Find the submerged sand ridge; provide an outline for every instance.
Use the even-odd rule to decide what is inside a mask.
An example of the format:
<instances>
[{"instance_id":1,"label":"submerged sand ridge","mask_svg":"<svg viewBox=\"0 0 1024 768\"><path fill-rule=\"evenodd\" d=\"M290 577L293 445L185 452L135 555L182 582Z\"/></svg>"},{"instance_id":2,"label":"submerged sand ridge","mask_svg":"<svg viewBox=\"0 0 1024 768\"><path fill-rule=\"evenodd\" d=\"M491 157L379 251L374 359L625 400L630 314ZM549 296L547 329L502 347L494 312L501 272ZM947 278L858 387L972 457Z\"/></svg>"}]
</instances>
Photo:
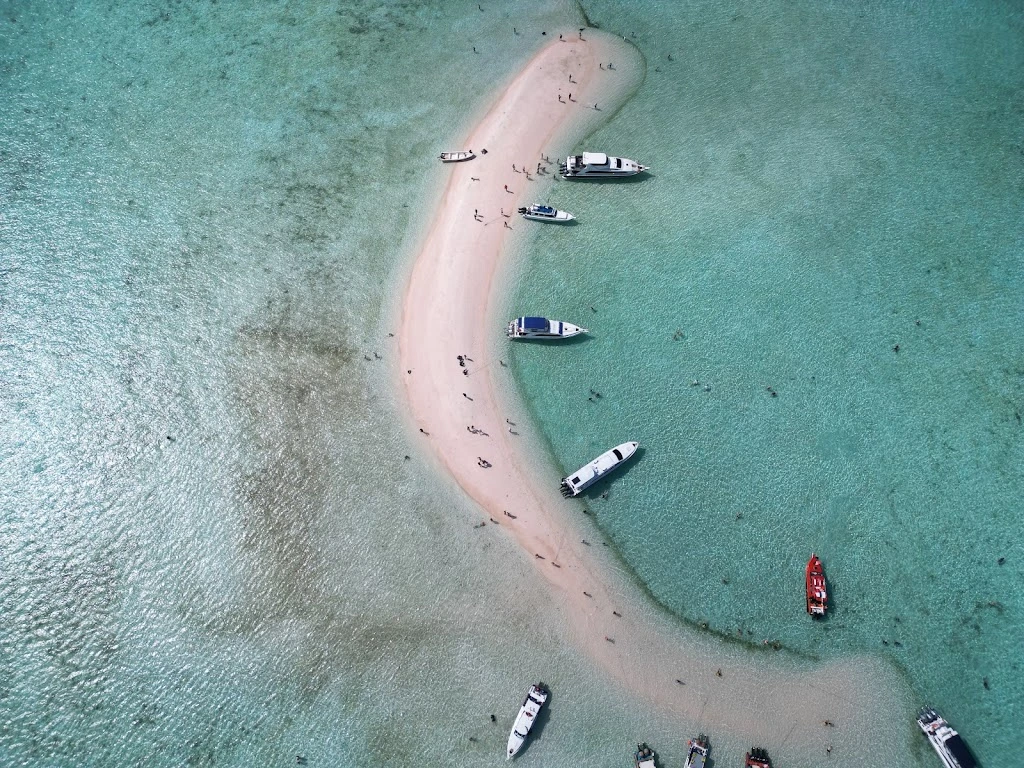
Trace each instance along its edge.
<instances>
[{"instance_id":1,"label":"submerged sand ridge","mask_svg":"<svg viewBox=\"0 0 1024 768\"><path fill-rule=\"evenodd\" d=\"M879 765L878 742L905 743L907 713L897 709L892 672L878 661L861 657L797 672L783 668L770 654L757 655L698 637L655 609L637 587L611 572L565 520L579 510L559 497L554 469L539 483L525 441L508 419L512 407L498 396L504 335L493 310L503 294L495 286L507 237L525 223L514 213L517 206L543 201L544 182L557 172L556 151L579 141L590 127L623 104L643 76L631 46L614 36L589 29L580 40L575 31L546 45L511 82L462 144L444 149L474 149L477 159L453 166L430 227L415 258L403 300L399 333L400 374L417 435L468 495L510 534L537 564L564 605L566 629L603 670L641 699L669 714L769 746L774 756L790 749L832 757L840 764ZM657 164L655 158L637 158L640 162ZM630 155L625 147L607 150Z\"/></svg>"}]
</instances>

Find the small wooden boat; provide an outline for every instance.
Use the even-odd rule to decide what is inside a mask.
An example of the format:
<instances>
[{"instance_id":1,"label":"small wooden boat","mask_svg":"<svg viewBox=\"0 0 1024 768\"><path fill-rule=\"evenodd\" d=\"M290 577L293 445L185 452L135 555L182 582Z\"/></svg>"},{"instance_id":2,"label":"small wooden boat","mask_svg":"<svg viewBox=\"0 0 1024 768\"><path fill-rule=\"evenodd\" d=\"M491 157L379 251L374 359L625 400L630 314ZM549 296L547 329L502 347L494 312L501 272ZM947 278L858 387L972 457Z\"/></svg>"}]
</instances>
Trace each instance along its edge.
<instances>
[{"instance_id":1,"label":"small wooden boat","mask_svg":"<svg viewBox=\"0 0 1024 768\"><path fill-rule=\"evenodd\" d=\"M574 220L575 216L569 212L556 209L552 207L538 204L533 204L527 207L522 207L518 208L518 213L527 219L560 223L568 222Z\"/></svg>"},{"instance_id":2,"label":"small wooden boat","mask_svg":"<svg viewBox=\"0 0 1024 768\"><path fill-rule=\"evenodd\" d=\"M805 576L806 580L806 610L813 617L822 617L826 614L828 600L826 582L821 561L816 554L812 554L806 566Z\"/></svg>"},{"instance_id":3,"label":"small wooden boat","mask_svg":"<svg viewBox=\"0 0 1024 768\"><path fill-rule=\"evenodd\" d=\"M472 149L467 151L447 152L441 152L439 158L442 163L462 162L474 159L476 156Z\"/></svg>"},{"instance_id":4,"label":"small wooden boat","mask_svg":"<svg viewBox=\"0 0 1024 768\"><path fill-rule=\"evenodd\" d=\"M746 755L744 766L747 768L771 768L770 760L766 749L754 747Z\"/></svg>"}]
</instances>

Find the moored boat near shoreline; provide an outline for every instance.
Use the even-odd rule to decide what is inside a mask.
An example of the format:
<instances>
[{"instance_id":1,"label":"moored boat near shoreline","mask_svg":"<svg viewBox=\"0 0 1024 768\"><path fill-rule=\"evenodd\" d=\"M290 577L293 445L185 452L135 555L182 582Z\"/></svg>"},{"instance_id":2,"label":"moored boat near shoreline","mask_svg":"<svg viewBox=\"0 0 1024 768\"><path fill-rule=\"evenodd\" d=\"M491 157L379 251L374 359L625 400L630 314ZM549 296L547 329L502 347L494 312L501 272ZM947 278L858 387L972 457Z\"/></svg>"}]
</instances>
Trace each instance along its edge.
<instances>
[{"instance_id":1,"label":"moored boat near shoreline","mask_svg":"<svg viewBox=\"0 0 1024 768\"><path fill-rule=\"evenodd\" d=\"M639 446L639 442L631 441L619 445L607 451L561 481L561 488L563 496L570 497L577 496L600 479L622 465L635 453Z\"/></svg>"},{"instance_id":2,"label":"moored boat near shoreline","mask_svg":"<svg viewBox=\"0 0 1024 768\"><path fill-rule=\"evenodd\" d=\"M688 739L687 748L687 756L684 768L705 768L706 761L708 756L709 748L707 737L702 733L697 737L692 739Z\"/></svg>"},{"instance_id":3,"label":"moored boat near shoreline","mask_svg":"<svg viewBox=\"0 0 1024 768\"><path fill-rule=\"evenodd\" d=\"M507 743L507 759L511 759L522 747L528 734L536 722L536 718L544 704L547 702L550 692L542 681L530 687L514 723Z\"/></svg>"},{"instance_id":4,"label":"moored boat near shoreline","mask_svg":"<svg viewBox=\"0 0 1024 768\"><path fill-rule=\"evenodd\" d=\"M635 760L636 768L656 768L655 756L653 750L645 743L638 743L637 750L634 756Z\"/></svg>"},{"instance_id":5,"label":"moored boat near shoreline","mask_svg":"<svg viewBox=\"0 0 1024 768\"><path fill-rule=\"evenodd\" d=\"M821 559L813 552L805 568L806 606L807 611L813 618L819 618L825 615L828 605L827 587Z\"/></svg>"},{"instance_id":6,"label":"moored boat near shoreline","mask_svg":"<svg viewBox=\"0 0 1024 768\"><path fill-rule=\"evenodd\" d=\"M511 339L561 339L570 338L588 332L588 329L573 324L541 317L520 317L509 322L507 329L507 336Z\"/></svg>"},{"instance_id":7,"label":"moored boat near shoreline","mask_svg":"<svg viewBox=\"0 0 1024 768\"><path fill-rule=\"evenodd\" d=\"M560 164L560 173L564 179L586 179L619 178L633 176L648 170L648 167L626 158L610 156L604 153L584 152L578 155L567 157L565 161Z\"/></svg>"},{"instance_id":8,"label":"moored boat near shoreline","mask_svg":"<svg viewBox=\"0 0 1024 768\"><path fill-rule=\"evenodd\" d=\"M538 204L532 204L529 206L517 208L517 212L525 218L532 220L559 223L565 223L575 220L575 216L569 212L553 208L554 207Z\"/></svg>"},{"instance_id":9,"label":"moored boat near shoreline","mask_svg":"<svg viewBox=\"0 0 1024 768\"><path fill-rule=\"evenodd\" d=\"M757 747L753 747L745 756L744 768L772 768L769 756L765 749Z\"/></svg>"},{"instance_id":10,"label":"moored boat near shoreline","mask_svg":"<svg viewBox=\"0 0 1024 768\"><path fill-rule=\"evenodd\" d=\"M439 158L442 163L462 162L474 159L476 156L472 149L466 151L444 152L440 153Z\"/></svg>"},{"instance_id":11,"label":"moored boat near shoreline","mask_svg":"<svg viewBox=\"0 0 1024 768\"><path fill-rule=\"evenodd\" d=\"M960 735L933 709L926 707L920 710L917 717L917 723L939 756L945 768L974 768L979 765Z\"/></svg>"}]
</instances>

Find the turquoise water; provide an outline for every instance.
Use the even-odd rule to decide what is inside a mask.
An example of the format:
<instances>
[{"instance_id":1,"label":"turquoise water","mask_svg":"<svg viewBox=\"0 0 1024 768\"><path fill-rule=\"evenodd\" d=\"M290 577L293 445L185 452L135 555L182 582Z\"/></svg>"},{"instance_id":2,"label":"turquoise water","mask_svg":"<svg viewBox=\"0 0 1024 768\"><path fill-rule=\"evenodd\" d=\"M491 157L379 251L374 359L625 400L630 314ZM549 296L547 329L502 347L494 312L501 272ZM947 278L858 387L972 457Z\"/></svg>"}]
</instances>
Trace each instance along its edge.
<instances>
[{"instance_id":1,"label":"turquoise water","mask_svg":"<svg viewBox=\"0 0 1024 768\"><path fill-rule=\"evenodd\" d=\"M532 568L504 538L471 529L479 514L408 446L392 396L387 318L406 250L441 175L434 156L464 130L478 101L531 54L533 42L513 35L505 15L451 5L280 3L58 4L7 3L0 26L0 286L0 430L0 613L0 765L294 765L300 753L313 765L447 764L502 754L508 719L533 676L587 680L585 663L558 646L543 625L554 620L543 606L495 614L511 581L539 591ZM532 4L510 5L507 10L537 28L566 11ZM612 701L592 722L621 721L620 740L638 723ZM582 702L609 697L586 683L575 688ZM533 629L537 639L507 648L507 637ZM587 756L583 741L563 746L569 760ZM438 49L446 51L444 74L436 66Z\"/></svg>"},{"instance_id":2,"label":"turquoise water","mask_svg":"<svg viewBox=\"0 0 1024 768\"><path fill-rule=\"evenodd\" d=\"M496 763L524 686L540 675L558 690L557 728L546 729L526 756L547 765L626 764L637 732L656 742L671 765L694 724L652 719L564 645L553 607L509 603L509 589L544 595L544 584L505 537L471 528L479 513L408 445L391 385L390 309L408 257L443 176L433 160L485 107L492 88L526 61L543 27L578 23L574 4L274 3L58 4L9 2L0 20L0 410L0 612L0 762L4 765L229 765L388 765ZM565 246L578 265L585 247L605 254L602 273L567 273L558 308L594 315L595 341L571 348L573 367L545 372L523 350L515 365L559 459L570 465L621 432L643 440L648 453L596 511L625 558L666 606L726 633L735 621L798 650L829 655L865 648L891 654L921 695L947 710L989 766L1012 764L1002 713L1021 701L1009 632L1019 627L1019 546L1012 537L1020 357L1011 340L1019 325L1019 138L1020 24L997 9L937 16L926 8L865 9L867 20L837 6L720 11L684 5L613 8L593 3L591 20L635 38L649 65L642 91L594 142L620 145L657 167L652 181L620 188L557 188L555 196L609 225L576 227ZM810 547L824 555L836 596L836 617L813 631L801 618L798 570ZM569 370L601 370L599 418L574 380L561 397L546 387ZM546 305L546 231L535 240L538 269L521 294ZM700 535L710 566L681 574L676 559ZM626 346L640 308L657 332ZM942 650L934 667L922 663L926 641ZM937 514L961 524L929 531ZM879 648L879 634L904 644Z\"/></svg>"},{"instance_id":3,"label":"turquoise water","mask_svg":"<svg viewBox=\"0 0 1024 768\"><path fill-rule=\"evenodd\" d=\"M755 644L770 638L801 654L828 658L858 649L880 654L902 670L919 699L939 707L967 737L985 766L1015 765L1012 715L1024 702L1019 650L1024 600L1019 502L1024 494L1024 371L1020 339L1024 323L1022 81L1024 74L1024 21L1019 10L996 2L946 9L929 4L801 3L772 6L701 3L622 5L598 1L586 4L590 21L629 37L648 60L647 80L634 99L585 146L631 157L654 167L644 182L608 186L557 183L550 200L578 215L582 225L571 231L537 230L514 304L518 309L579 321L594 331L591 341L562 350L553 366L549 349L516 346L514 362L524 394L566 470L611 444L637 438L647 451L628 476L587 500L601 528L658 600L683 618ZM813 625L803 612L803 567L812 550L823 556L835 603L828 621Z\"/></svg>"}]
</instances>

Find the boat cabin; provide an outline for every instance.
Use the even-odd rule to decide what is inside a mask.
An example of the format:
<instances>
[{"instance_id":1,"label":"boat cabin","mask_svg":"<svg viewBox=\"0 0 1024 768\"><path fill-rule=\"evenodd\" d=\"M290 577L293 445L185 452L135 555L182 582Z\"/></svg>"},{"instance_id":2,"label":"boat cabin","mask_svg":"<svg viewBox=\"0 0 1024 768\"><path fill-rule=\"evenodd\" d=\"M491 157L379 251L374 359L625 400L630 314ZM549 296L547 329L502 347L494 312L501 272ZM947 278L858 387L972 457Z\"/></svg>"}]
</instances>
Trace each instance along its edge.
<instances>
[{"instance_id":1,"label":"boat cabin","mask_svg":"<svg viewBox=\"0 0 1024 768\"><path fill-rule=\"evenodd\" d=\"M578 168L585 166L593 169L615 167L617 166L609 164L609 156L605 153L597 153L585 152L580 155L575 157L575 164ZM615 158L618 167L621 168L621 158Z\"/></svg>"},{"instance_id":2,"label":"boat cabin","mask_svg":"<svg viewBox=\"0 0 1024 768\"><path fill-rule=\"evenodd\" d=\"M542 317L522 317L519 322L520 330L523 331L536 333L541 332L546 332L550 331L550 321Z\"/></svg>"}]
</instances>

